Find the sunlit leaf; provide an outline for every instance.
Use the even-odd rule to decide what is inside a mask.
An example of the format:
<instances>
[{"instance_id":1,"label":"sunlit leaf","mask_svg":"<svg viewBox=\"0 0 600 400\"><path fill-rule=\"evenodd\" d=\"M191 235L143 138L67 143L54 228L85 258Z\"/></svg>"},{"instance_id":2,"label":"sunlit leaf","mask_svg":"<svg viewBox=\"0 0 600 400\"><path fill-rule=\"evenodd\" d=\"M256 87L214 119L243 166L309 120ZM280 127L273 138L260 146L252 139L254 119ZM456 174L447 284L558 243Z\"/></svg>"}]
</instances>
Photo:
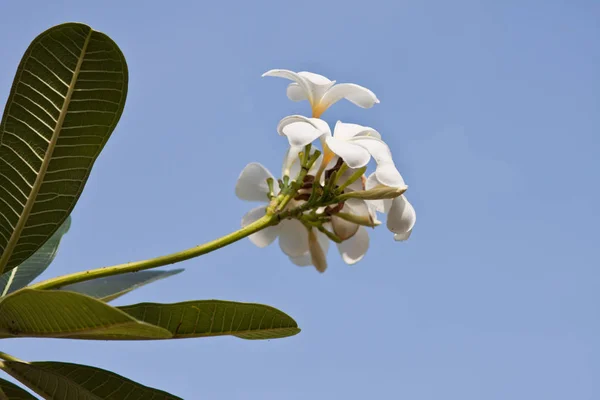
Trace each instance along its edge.
<instances>
[{"instance_id":1,"label":"sunlit leaf","mask_svg":"<svg viewBox=\"0 0 600 400\"><path fill-rule=\"evenodd\" d=\"M48 291L28 289L23 289L0 299L0 337L35 337L58 338L118 340L145 339L166 339L172 337L170 332L162 328L139 321L128 314L103 302L81 294L63 291Z\"/></svg>"},{"instance_id":2,"label":"sunlit leaf","mask_svg":"<svg viewBox=\"0 0 600 400\"><path fill-rule=\"evenodd\" d=\"M35 38L25 53L18 68L0 125L0 272L6 272L24 262L48 240L67 218L79 197L95 161L114 129L123 111L127 92L128 76L126 62L119 48L109 37L82 24L70 23L52 27Z\"/></svg>"},{"instance_id":3,"label":"sunlit leaf","mask_svg":"<svg viewBox=\"0 0 600 400\"><path fill-rule=\"evenodd\" d=\"M39 362L25 363L13 361L4 361L0 363L0 368L41 396L45 399L60 400L124 400L128 399L151 400L180 400L182 399L163 391L145 386L109 371L94 367L69 363L55 362Z\"/></svg>"},{"instance_id":4,"label":"sunlit leaf","mask_svg":"<svg viewBox=\"0 0 600 400\"><path fill-rule=\"evenodd\" d=\"M12 383L3 379L0 379L0 399L5 400L36 400L36 397L35 397L23 389Z\"/></svg>"},{"instance_id":5,"label":"sunlit leaf","mask_svg":"<svg viewBox=\"0 0 600 400\"><path fill-rule=\"evenodd\" d=\"M67 233L71 224L71 218L70 215L61 226L45 244L28 259L18 266L0 276L0 296L4 296L26 286L30 283L38 276L47 269L54 259L63 235Z\"/></svg>"},{"instance_id":6,"label":"sunlit leaf","mask_svg":"<svg viewBox=\"0 0 600 400\"><path fill-rule=\"evenodd\" d=\"M131 273L111 276L73 284L61 287L60 290L70 291L84 294L98 299L107 302L111 301L140 287L165 278L181 273L184 269L177 269L168 271L142 271Z\"/></svg>"},{"instance_id":7,"label":"sunlit leaf","mask_svg":"<svg viewBox=\"0 0 600 400\"><path fill-rule=\"evenodd\" d=\"M173 338L186 338L231 335L245 339L270 339L281 338L297 334L300 330L297 324L290 316L279 310L266 305L214 300L205 300L203 301L193 301L171 304L143 303L118 308L141 321L165 328L173 334Z\"/></svg>"}]
</instances>

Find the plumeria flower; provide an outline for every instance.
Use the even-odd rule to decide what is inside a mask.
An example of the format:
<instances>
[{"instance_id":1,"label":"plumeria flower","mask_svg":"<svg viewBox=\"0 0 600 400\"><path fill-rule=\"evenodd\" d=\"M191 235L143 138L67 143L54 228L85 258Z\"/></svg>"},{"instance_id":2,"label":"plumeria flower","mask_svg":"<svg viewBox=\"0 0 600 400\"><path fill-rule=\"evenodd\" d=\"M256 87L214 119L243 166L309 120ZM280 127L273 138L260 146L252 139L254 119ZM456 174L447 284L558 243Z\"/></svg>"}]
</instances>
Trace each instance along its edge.
<instances>
[{"instance_id":1,"label":"plumeria flower","mask_svg":"<svg viewBox=\"0 0 600 400\"><path fill-rule=\"evenodd\" d=\"M313 229L309 231L299 220L287 219L277 225L268 227L249 236L251 242L261 248L266 247L278 238L281 250L285 253L294 264L303 266L308 265L314 265L320 272L324 272L327 266L325 256L329 246L329 240L324 234ZM243 200L257 202L264 202L265 204L251 210L243 216L241 224L244 227L256 221L265 215L269 199L269 188L266 182L270 178L275 179L268 169L258 163L250 163L244 168L238 179L235 190L236 196ZM287 207L292 208L298 205L293 199Z\"/></svg>"},{"instance_id":2,"label":"plumeria flower","mask_svg":"<svg viewBox=\"0 0 600 400\"><path fill-rule=\"evenodd\" d=\"M325 110L335 103L344 98L362 108L370 108L379 101L373 92L368 89L358 85L349 83L336 84L336 81L332 81L321 75L305 71L297 73L289 70L281 69L272 69L261 76L270 76L279 77L292 80L287 89L287 97L293 101L297 101L308 100L311 105L313 117L320 117Z\"/></svg>"},{"instance_id":3,"label":"plumeria flower","mask_svg":"<svg viewBox=\"0 0 600 400\"><path fill-rule=\"evenodd\" d=\"M409 238L416 222L416 213L414 207L410 204L405 195L402 195L393 199L379 200L367 200L378 212L387 213L387 219L386 223L389 230L394 233L394 239L397 241L404 241ZM375 188L382 185L389 186L382 183L376 173L372 173L367 180L366 185L367 190ZM396 187L405 187L403 179L401 185Z\"/></svg>"},{"instance_id":4,"label":"plumeria flower","mask_svg":"<svg viewBox=\"0 0 600 400\"><path fill-rule=\"evenodd\" d=\"M377 163L376 173L379 180L384 184L391 187L400 187L404 182L393 161L391 151L378 132L372 128L350 123L337 122L332 135L328 124L323 120L316 118L309 118L298 115L292 115L282 119L278 126L278 133L287 137L291 147L300 148L320 138L325 150L323 163L329 163L336 155L343 159L350 168L360 168L366 166L372 157Z\"/></svg>"}]
</instances>

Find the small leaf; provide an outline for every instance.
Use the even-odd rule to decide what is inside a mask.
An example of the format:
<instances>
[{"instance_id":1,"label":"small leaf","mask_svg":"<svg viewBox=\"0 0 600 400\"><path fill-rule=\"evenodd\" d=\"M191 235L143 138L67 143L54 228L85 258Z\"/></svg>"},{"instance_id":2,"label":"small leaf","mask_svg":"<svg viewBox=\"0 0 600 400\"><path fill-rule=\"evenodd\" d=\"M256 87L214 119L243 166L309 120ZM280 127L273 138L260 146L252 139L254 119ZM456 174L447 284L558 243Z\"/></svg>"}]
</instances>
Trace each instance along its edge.
<instances>
[{"instance_id":1,"label":"small leaf","mask_svg":"<svg viewBox=\"0 0 600 400\"><path fill-rule=\"evenodd\" d=\"M296 322L289 316L281 311L272 307L259 304L212 300L193 301L171 304L143 303L118 308L139 320L164 328L171 332L174 338L186 338L231 335L244 339L272 339L292 336L300 332Z\"/></svg>"},{"instance_id":2,"label":"small leaf","mask_svg":"<svg viewBox=\"0 0 600 400\"><path fill-rule=\"evenodd\" d=\"M7 400L36 400L36 398L28 392L16 385L10 382L0 378L0 399Z\"/></svg>"},{"instance_id":3,"label":"small leaf","mask_svg":"<svg viewBox=\"0 0 600 400\"><path fill-rule=\"evenodd\" d=\"M37 362L27 363L12 361L4 361L0 364L0 368L41 396L45 399L78 400L122 400L126 399L161 400L180 400L182 399L163 391L142 385L112 372L94 367L69 363L57 362Z\"/></svg>"},{"instance_id":4,"label":"small leaf","mask_svg":"<svg viewBox=\"0 0 600 400\"><path fill-rule=\"evenodd\" d=\"M48 291L28 289L23 289L0 299L0 338L17 337L34 337L114 340L165 339L173 337L170 332L162 328L139 321L124 312L105 303L87 296L71 292L61 291Z\"/></svg>"},{"instance_id":5,"label":"small leaf","mask_svg":"<svg viewBox=\"0 0 600 400\"><path fill-rule=\"evenodd\" d=\"M25 261L45 243L68 217L82 192L93 165L120 119L125 103L128 85L128 73L125 58L117 45L107 36L83 24L67 23L50 28L34 39L26 51L19 65L0 123L0 189L0 249L0 272L7 272Z\"/></svg>"},{"instance_id":6,"label":"small leaf","mask_svg":"<svg viewBox=\"0 0 600 400\"><path fill-rule=\"evenodd\" d=\"M176 269L168 271L142 271L96 279L77 283L61 287L59 290L75 292L87 295L98 299L107 302L111 301L138 288L156 281L181 273L185 269Z\"/></svg>"},{"instance_id":7,"label":"small leaf","mask_svg":"<svg viewBox=\"0 0 600 400\"><path fill-rule=\"evenodd\" d=\"M13 292L26 286L47 269L54 259L56 255L59 245L63 236L70 230L71 220L70 215L61 226L47 242L35 253L29 258L17 267L5 273L0 276L0 296L4 296Z\"/></svg>"}]
</instances>

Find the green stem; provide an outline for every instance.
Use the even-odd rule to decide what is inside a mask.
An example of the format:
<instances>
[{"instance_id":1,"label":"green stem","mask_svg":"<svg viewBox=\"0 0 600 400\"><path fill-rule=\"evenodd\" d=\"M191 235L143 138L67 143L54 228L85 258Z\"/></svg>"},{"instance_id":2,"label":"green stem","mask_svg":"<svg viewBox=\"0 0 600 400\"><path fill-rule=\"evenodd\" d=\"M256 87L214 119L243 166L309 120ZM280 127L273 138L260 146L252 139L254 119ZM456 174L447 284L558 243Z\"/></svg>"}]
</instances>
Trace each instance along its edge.
<instances>
[{"instance_id":1,"label":"green stem","mask_svg":"<svg viewBox=\"0 0 600 400\"><path fill-rule=\"evenodd\" d=\"M254 222L239 230L207 243L188 249L167 255L140 261L127 263L91 270L74 273L46 280L29 286L28 288L35 289L53 289L76 283L104 277L150 269L176 263L197 257L221 248L237 241L270 226L278 223L277 216L267 212L265 216Z\"/></svg>"},{"instance_id":2,"label":"green stem","mask_svg":"<svg viewBox=\"0 0 600 400\"><path fill-rule=\"evenodd\" d=\"M27 363L26 362L8 354L0 351L0 359L7 361L14 361L23 363Z\"/></svg>"},{"instance_id":3,"label":"green stem","mask_svg":"<svg viewBox=\"0 0 600 400\"><path fill-rule=\"evenodd\" d=\"M305 165L303 164L300 172L297 177L295 181L291 186L289 192L284 195L282 199L279 203L275 211L278 212L284 210L287 205L295 196L299 188L302 187L304 179L307 174L312 166L316 161L320 155L320 151L316 150L308 160Z\"/></svg>"}]
</instances>

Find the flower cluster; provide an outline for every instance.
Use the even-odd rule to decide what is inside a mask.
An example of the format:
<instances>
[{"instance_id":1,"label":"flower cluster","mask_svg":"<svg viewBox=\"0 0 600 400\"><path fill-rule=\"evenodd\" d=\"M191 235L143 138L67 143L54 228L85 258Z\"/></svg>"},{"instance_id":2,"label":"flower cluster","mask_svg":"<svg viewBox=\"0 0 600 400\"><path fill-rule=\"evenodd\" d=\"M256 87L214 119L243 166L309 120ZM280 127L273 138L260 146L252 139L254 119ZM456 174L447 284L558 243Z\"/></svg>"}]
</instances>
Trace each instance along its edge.
<instances>
[{"instance_id":1,"label":"flower cluster","mask_svg":"<svg viewBox=\"0 0 600 400\"><path fill-rule=\"evenodd\" d=\"M380 102L373 92L356 84L338 84L318 74L277 69L266 72L263 76L281 77L294 81L287 86L287 97L294 101L308 100L312 110L311 117L294 115L283 118L277 128L279 135L287 137L290 147L284 159L281 179L277 179L261 164L251 163L243 169L236 186L236 194L240 199L265 203L245 214L241 226L248 226L266 215L272 217L272 225L249 236L250 240L259 247L265 247L278 238L281 249L294 264L301 266L313 265L319 272L324 272L327 267L326 255L331 241L335 242L344 262L354 264L363 258L369 246L369 236L366 228L382 224L377 218L378 212L387 214L387 226L398 242L408 239L416 222L415 210L403 194L407 187L393 160L391 151L378 132L372 128L350 123L337 122L332 132L328 123L319 118L331 105L344 98L362 108L369 108ZM372 158L376 164L376 170L366 177L367 165ZM312 145L319 141L322 151Z\"/></svg>"}]
</instances>

